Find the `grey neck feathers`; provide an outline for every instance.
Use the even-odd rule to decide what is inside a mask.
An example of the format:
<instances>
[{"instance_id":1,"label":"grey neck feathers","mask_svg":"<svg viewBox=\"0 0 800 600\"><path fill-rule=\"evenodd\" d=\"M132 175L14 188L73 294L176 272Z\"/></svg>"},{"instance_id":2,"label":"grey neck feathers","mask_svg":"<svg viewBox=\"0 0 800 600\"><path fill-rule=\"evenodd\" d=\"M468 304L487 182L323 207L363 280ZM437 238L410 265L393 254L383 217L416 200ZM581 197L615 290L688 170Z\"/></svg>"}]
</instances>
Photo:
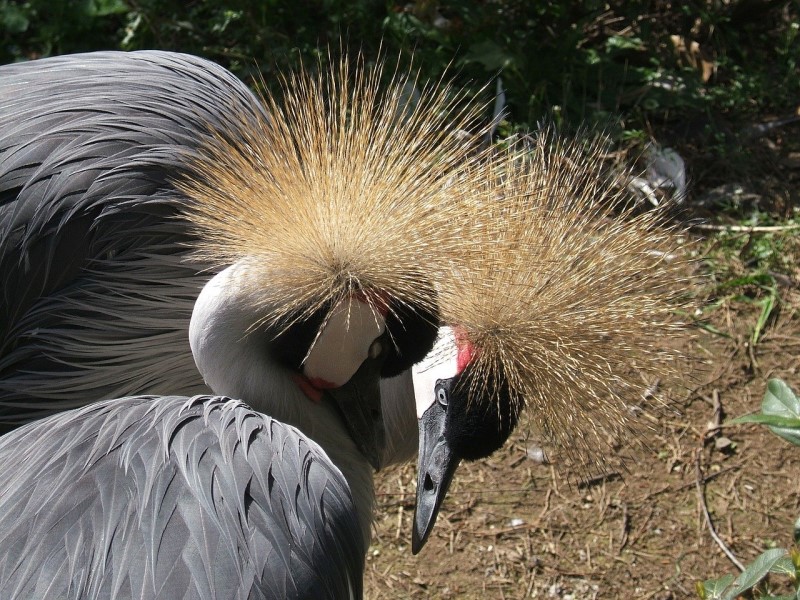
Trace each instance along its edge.
<instances>
[{"instance_id":1,"label":"grey neck feathers","mask_svg":"<svg viewBox=\"0 0 800 600\"><path fill-rule=\"evenodd\" d=\"M418 423L415 406L415 400L412 373L410 369L392 378L382 379L381 384L381 400L383 417L386 434L386 448L384 452L382 463L385 466L405 463L416 456L418 449Z\"/></svg>"},{"instance_id":2,"label":"grey neck feathers","mask_svg":"<svg viewBox=\"0 0 800 600\"><path fill-rule=\"evenodd\" d=\"M297 428L319 445L342 473L349 485L358 511L366 548L369 542L374 500L372 468L356 447L335 410L324 402L316 403L306 397L292 379L292 372L273 361L266 351L269 340L263 340L263 332L248 332L259 316L253 312L246 287L241 285L242 269L236 264L220 272L206 284L196 301L189 328L190 345L196 364L206 383L215 393L244 401L256 410Z\"/></svg>"}]
</instances>

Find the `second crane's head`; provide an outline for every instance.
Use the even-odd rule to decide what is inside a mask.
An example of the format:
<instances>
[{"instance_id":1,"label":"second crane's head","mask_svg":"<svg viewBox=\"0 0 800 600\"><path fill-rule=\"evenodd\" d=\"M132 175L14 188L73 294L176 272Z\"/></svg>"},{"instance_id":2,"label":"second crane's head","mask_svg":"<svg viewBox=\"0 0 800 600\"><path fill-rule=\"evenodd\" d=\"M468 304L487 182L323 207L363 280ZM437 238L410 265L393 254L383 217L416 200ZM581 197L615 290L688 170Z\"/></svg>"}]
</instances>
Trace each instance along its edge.
<instances>
[{"instance_id":1,"label":"second crane's head","mask_svg":"<svg viewBox=\"0 0 800 600\"><path fill-rule=\"evenodd\" d=\"M536 430L585 468L601 464L632 425L629 407L640 402L643 378L658 379L676 370L676 354L667 340L683 330L673 316L686 287L685 260L678 238L656 212L638 213L617 177L609 176L604 164L605 144L602 137L583 135L572 138L545 131L525 151L500 153L489 161L479 201L466 206L463 231L474 244L465 246L451 278L438 283L442 322L454 326L442 328L433 351L413 372L420 431L418 484L412 550L417 553L426 542L459 461L484 458L502 446L517 424L523 411Z\"/></svg>"},{"instance_id":2,"label":"second crane's head","mask_svg":"<svg viewBox=\"0 0 800 600\"><path fill-rule=\"evenodd\" d=\"M412 552L418 553L426 542L453 477L461 460L472 461L488 457L505 443L517 424L523 403L511 396L514 392L503 372L502 366L489 372L482 372L476 355L479 351L469 340L461 327L441 327L433 350L425 359L413 367L412 374L419 426L419 443L417 497L412 540Z\"/></svg>"},{"instance_id":3,"label":"second crane's head","mask_svg":"<svg viewBox=\"0 0 800 600\"><path fill-rule=\"evenodd\" d=\"M364 400L364 390L377 391L377 374L388 377L407 369L426 355L434 342L440 314L434 283L450 276L449 266L465 242L453 225L464 212L458 198L477 188L481 175L469 166L476 164L478 138L464 138L462 131L476 128L478 109L461 109L463 96L439 85L425 87L411 104L413 80L399 76L387 85L380 85L380 68L351 67L346 60L316 75L302 72L283 81L283 96L264 96L264 114L230 115L219 123L210 124L206 142L187 156L185 173L176 180L176 188L189 199L187 214L197 233L197 256L201 263L221 270L199 298L210 303L204 314L223 314L236 297L236 324L228 328L254 356L260 352L252 340L266 339L269 356L296 375L292 380L311 396L318 394L360 397L359 404L338 403L355 441L376 466L382 432L367 430L375 421L375 400ZM204 368L223 371L212 356ZM354 377L361 385L344 385Z\"/></svg>"}]
</instances>

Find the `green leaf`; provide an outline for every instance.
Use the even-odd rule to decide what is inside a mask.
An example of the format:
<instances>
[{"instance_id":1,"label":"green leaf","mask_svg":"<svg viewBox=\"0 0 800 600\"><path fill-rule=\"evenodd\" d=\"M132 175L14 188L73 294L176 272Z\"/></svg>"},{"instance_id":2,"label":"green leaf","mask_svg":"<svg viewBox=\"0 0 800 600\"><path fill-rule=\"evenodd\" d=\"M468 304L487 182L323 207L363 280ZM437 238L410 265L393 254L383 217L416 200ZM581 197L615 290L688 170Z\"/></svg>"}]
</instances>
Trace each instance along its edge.
<instances>
[{"instance_id":1,"label":"green leaf","mask_svg":"<svg viewBox=\"0 0 800 600\"><path fill-rule=\"evenodd\" d=\"M762 401L762 412L765 414L771 414L789 417L800 417L800 402L789 387L781 379L770 379L768 383L767 390Z\"/></svg>"},{"instance_id":2,"label":"green leaf","mask_svg":"<svg viewBox=\"0 0 800 600\"><path fill-rule=\"evenodd\" d=\"M704 582L700 581L695 581L695 591L700 600L707 600L707 593Z\"/></svg>"},{"instance_id":3,"label":"green leaf","mask_svg":"<svg viewBox=\"0 0 800 600\"><path fill-rule=\"evenodd\" d=\"M766 273L757 273L734 278L723 282L717 286L717 291L722 291L728 289L750 286L755 286L772 292L775 284L773 277Z\"/></svg>"},{"instance_id":4,"label":"green leaf","mask_svg":"<svg viewBox=\"0 0 800 600\"><path fill-rule=\"evenodd\" d=\"M720 578L716 579L707 580L702 583L705 593L705 600L719 600L726 589L730 587L734 580L734 577L731 573Z\"/></svg>"},{"instance_id":5,"label":"green leaf","mask_svg":"<svg viewBox=\"0 0 800 600\"><path fill-rule=\"evenodd\" d=\"M623 50L629 50L644 51L645 46L641 39L636 37L629 37L618 35L611 35L606 42L606 48L610 50L614 49Z\"/></svg>"},{"instance_id":6,"label":"green leaf","mask_svg":"<svg viewBox=\"0 0 800 600\"><path fill-rule=\"evenodd\" d=\"M94 0L88 3L87 15L94 17L102 17L115 14L120 14L129 12L131 10L123 0Z\"/></svg>"},{"instance_id":7,"label":"green leaf","mask_svg":"<svg viewBox=\"0 0 800 600\"><path fill-rule=\"evenodd\" d=\"M794 540L796 544L800 543L800 517L798 517L794 524L793 533Z\"/></svg>"},{"instance_id":8,"label":"green leaf","mask_svg":"<svg viewBox=\"0 0 800 600\"><path fill-rule=\"evenodd\" d=\"M771 314L776 302L776 296L773 292L760 302L762 309L752 334L751 341L753 345L757 344L761 334Z\"/></svg>"},{"instance_id":9,"label":"green leaf","mask_svg":"<svg viewBox=\"0 0 800 600\"><path fill-rule=\"evenodd\" d=\"M723 331L708 323L697 321L696 324L700 328L713 334L728 338L731 338L731 335Z\"/></svg>"},{"instance_id":10,"label":"green leaf","mask_svg":"<svg viewBox=\"0 0 800 600\"><path fill-rule=\"evenodd\" d=\"M761 413L754 413L746 415L727 421L724 425L733 425L749 423L755 423L771 425L778 427L783 427L793 429L800 428L800 418L795 418L772 415L768 415Z\"/></svg>"},{"instance_id":11,"label":"green leaf","mask_svg":"<svg viewBox=\"0 0 800 600\"><path fill-rule=\"evenodd\" d=\"M761 413L755 413L739 417L726 422L726 425L731 425L747 423L758 423L767 425L772 432L793 444L800 446L800 401L783 381L776 379L771 379L768 383L761 407Z\"/></svg>"},{"instance_id":12,"label":"green leaf","mask_svg":"<svg viewBox=\"0 0 800 600\"><path fill-rule=\"evenodd\" d=\"M471 45L466 56L466 61L482 64L486 70L493 73L514 66L514 57L498 44L489 40L485 40Z\"/></svg>"},{"instance_id":13,"label":"green leaf","mask_svg":"<svg viewBox=\"0 0 800 600\"><path fill-rule=\"evenodd\" d=\"M13 4L7 5L3 4L0 8L0 22L7 33L21 33L26 32L30 24L27 14L20 8Z\"/></svg>"},{"instance_id":14,"label":"green leaf","mask_svg":"<svg viewBox=\"0 0 800 600\"><path fill-rule=\"evenodd\" d=\"M778 379L771 379L768 383L767 390L762 401L762 414L767 415L774 415L789 418L800 418L800 402L789 387L782 381ZM779 425L768 425L772 432L795 445L800 446L800 432L794 430L790 427Z\"/></svg>"},{"instance_id":15,"label":"green leaf","mask_svg":"<svg viewBox=\"0 0 800 600\"><path fill-rule=\"evenodd\" d=\"M787 555L776 562L773 566L770 571L772 573L782 574L794 578L796 571L794 564L789 556Z\"/></svg>"},{"instance_id":16,"label":"green leaf","mask_svg":"<svg viewBox=\"0 0 800 600\"><path fill-rule=\"evenodd\" d=\"M725 593L722 597L723 600L734 600L737 596L750 589L764 579L779 560L788 555L787 550L782 548L774 548L766 551L760 555L751 563L746 568L736 579L733 586L725 591Z\"/></svg>"}]
</instances>

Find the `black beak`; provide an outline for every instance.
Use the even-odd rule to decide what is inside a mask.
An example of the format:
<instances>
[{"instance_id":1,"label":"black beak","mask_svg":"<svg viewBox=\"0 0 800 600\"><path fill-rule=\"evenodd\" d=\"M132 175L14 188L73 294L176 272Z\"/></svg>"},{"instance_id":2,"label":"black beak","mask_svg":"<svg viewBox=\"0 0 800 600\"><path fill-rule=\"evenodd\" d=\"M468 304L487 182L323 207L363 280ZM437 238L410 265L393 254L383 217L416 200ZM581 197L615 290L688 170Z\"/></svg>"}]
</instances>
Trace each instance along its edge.
<instances>
[{"instance_id":1,"label":"black beak","mask_svg":"<svg viewBox=\"0 0 800 600\"><path fill-rule=\"evenodd\" d=\"M461 460L451 448L444 434L447 414L447 393L443 393L443 386L436 385L437 399L425 412L419 420L419 438L418 477L415 512L412 536L412 553L417 555L424 546L433 528L443 500L446 495L454 474Z\"/></svg>"},{"instance_id":2,"label":"black beak","mask_svg":"<svg viewBox=\"0 0 800 600\"><path fill-rule=\"evenodd\" d=\"M380 468L386 445L386 435L382 412L380 385L381 369L388 353L389 345L388 333L385 333L374 341L369 350L369 355L349 381L340 387L326 390L325 395L331 398L341 414L350 435L357 447L377 472Z\"/></svg>"}]
</instances>

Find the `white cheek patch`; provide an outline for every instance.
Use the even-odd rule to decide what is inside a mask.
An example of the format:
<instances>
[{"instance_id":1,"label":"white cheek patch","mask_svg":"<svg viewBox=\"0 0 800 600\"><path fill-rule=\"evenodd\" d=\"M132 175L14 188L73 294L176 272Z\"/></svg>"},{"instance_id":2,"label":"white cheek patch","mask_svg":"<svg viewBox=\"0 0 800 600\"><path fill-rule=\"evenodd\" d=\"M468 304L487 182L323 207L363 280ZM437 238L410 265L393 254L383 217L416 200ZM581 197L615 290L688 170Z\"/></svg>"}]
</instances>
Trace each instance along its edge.
<instances>
[{"instance_id":1,"label":"white cheek patch","mask_svg":"<svg viewBox=\"0 0 800 600\"><path fill-rule=\"evenodd\" d=\"M423 360L412 367L412 375L418 420L433 403L435 399L435 389L436 381L442 379L449 379L456 376L463 370L464 366L459 359L459 348L457 343L455 331L450 327L441 327L433 348Z\"/></svg>"},{"instance_id":2,"label":"white cheek patch","mask_svg":"<svg viewBox=\"0 0 800 600\"><path fill-rule=\"evenodd\" d=\"M303 365L303 373L313 386L319 389L336 388L345 384L358 369L367 357L372 342L385 331L385 318L368 304L350 296L337 304L316 340L312 349Z\"/></svg>"}]
</instances>

